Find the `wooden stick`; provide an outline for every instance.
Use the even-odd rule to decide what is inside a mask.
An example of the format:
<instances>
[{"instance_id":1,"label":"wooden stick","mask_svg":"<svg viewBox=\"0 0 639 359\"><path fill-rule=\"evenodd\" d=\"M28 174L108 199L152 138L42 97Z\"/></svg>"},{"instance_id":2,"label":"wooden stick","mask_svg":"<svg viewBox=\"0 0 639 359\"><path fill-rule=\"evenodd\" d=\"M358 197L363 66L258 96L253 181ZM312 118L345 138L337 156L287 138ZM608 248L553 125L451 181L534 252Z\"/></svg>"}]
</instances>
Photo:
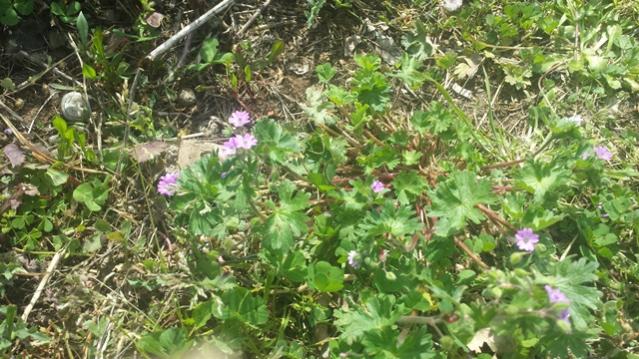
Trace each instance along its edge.
<instances>
[{"instance_id":1,"label":"wooden stick","mask_svg":"<svg viewBox=\"0 0 639 359\"><path fill-rule=\"evenodd\" d=\"M65 248L55 253L47 269L45 274L41 280L31 300L25 309L21 317L24 322L26 322L28 318L30 313L37 302L43 291L45 286L46 286L59 262L65 251Z\"/></svg>"},{"instance_id":2,"label":"wooden stick","mask_svg":"<svg viewBox=\"0 0 639 359\"><path fill-rule=\"evenodd\" d=\"M488 265L483 262L479 256L474 253L471 249L467 247L465 243L462 241L456 238L454 238L454 242L456 246L457 246L463 251L479 266L483 269L486 270L490 268Z\"/></svg>"},{"instance_id":3,"label":"wooden stick","mask_svg":"<svg viewBox=\"0 0 639 359\"><path fill-rule=\"evenodd\" d=\"M513 225L512 225L507 221L501 217L499 215L489 208L483 205L477 203L476 207L484 213L490 219L494 222L499 224L509 229L513 230L515 229Z\"/></svg>"},{"instance_id":4,"label":"wooden stick","mask_svg":"<svg viewBox=\"0 0 639 359\"><path fill-rule=\"evenodd\" d=\"M257 18L268 6L272 1L273 0L266 0L260 7L243 26L238 32L237 35L240 36L246 31Z\"/></svg>"},{"instance_id":5,"label":"wooden stick","mask_svg":"<svg viewBox=\"0 0 639 359\"><path fill-rule=\"evenodd\" d=\"M203 25L216 15L234 3L235 0L224 0L205 13L193 22L181 29L181 30L159 46L146 56L146 60L154 61L156 57L160 56L169 50L177 42Z\"/></svg>"}]
</instances>

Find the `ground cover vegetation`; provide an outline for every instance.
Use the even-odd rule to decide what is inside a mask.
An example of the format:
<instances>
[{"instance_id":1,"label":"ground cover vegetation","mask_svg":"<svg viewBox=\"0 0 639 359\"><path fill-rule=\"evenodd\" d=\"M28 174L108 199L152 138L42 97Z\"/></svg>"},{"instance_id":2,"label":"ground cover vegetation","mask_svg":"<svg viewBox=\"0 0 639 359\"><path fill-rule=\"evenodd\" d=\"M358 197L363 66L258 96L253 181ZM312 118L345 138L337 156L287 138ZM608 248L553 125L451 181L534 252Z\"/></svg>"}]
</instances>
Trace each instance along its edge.
<instances>
[{"instance_id":1,"label":"ground cover vegetation","mask_svg":"<svg viewBox=\"0 0 639 359\"><path fill-rule=\"evenodd\" d=\"M634 2L597 0L493 1L444 0L172 1L70 1L0 0L0 113L2 132L0 228L0 352L6 357L293 358L637 358L639 351L639 232L638 177L639 6ZM161 53L151 52L214 6L227 1L227 5L201 27Z\"/></svg>"}]
</instances>

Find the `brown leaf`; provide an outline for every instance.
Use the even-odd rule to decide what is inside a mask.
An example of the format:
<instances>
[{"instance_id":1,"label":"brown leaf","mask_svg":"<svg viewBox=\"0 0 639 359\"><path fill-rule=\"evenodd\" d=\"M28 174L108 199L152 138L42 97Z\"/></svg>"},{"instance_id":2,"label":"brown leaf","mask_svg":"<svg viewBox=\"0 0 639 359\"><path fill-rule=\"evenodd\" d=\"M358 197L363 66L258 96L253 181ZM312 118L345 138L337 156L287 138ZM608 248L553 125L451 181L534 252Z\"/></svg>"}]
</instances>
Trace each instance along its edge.
<instances>
[{"instance_id":1,"label":"brown leaf","mask_svg":"<svg viewBox=\"0 0 639 359\"><path fill-rule=\"evenodd\" d=\"M13 168L20 166L25 160L25 156L21 149L14 143L11 143L3 148L4 153L9 160Z\"/></svg>"},{"instance_id":2,"label":"brown leaf","mask_svg":"<svg viewBox=\"0 0 639 359\"><path fill-rule=\"evenodd\" d=\"M218 149L218 145L212 141L206 140L182 140L178 152L178 166L181 168L185 168L202 157L203 154L209 153L214 151Z\"/></svg>"},{"instance_id":3,"label":"brown leaf","mask_svg":"<svg viewBox=\"0 0 639 359\"><path fill-rule=\"evenodd\" d=\"M497 350L495 342L495 338L490 328L484 328L477 331L474 336L467 345L468 348L476 353L480 353L484 344L487 344L493 351Z\"/></svg>"},{"instance_id":4,"label":"brown leaf","mask_svg":"<svg viewBox=\"0 0 639 359\"><path fill-rule=\"evenodd\" d=\"M131 152L131 155L137 162L142 163L150 160L161 154L169 148L169 144L165 142L161 141L153 141L147 143L139 144L134 147Z\"/></svg>"},{"instance_id":5,"label":"brown leaf","mask_svg":"<svg viewBox=\"0 0 639 359\"><path fill-rule=\"evenodd\" d=\"M150 26L154 28L158 28L161 24L162 21L164 17L164 15L157 12L155 12L146 18L146 23Z\"/></svg>"},{"instance_id":6,"label":"brown leaf","mask_svg":"<svg viewBox=\"0 0 639 359\"><path fill-rule=\"evenodd\" d=\"M16 210L20 206L21 202L20 198L10 198L9 201L11 209Z\"/></svg>"},{"instance_id":7,"label":"brown leaf","mask_svg":"<svg viewBox=\"0 0 639 359\"><path fill-rule=\"evenodd\" d=\"M24 193L25 194L29 196L36 196L40 194L38 188L32 184L28 183L21 183L22 189Z\"/></svg>"}]
</instances>

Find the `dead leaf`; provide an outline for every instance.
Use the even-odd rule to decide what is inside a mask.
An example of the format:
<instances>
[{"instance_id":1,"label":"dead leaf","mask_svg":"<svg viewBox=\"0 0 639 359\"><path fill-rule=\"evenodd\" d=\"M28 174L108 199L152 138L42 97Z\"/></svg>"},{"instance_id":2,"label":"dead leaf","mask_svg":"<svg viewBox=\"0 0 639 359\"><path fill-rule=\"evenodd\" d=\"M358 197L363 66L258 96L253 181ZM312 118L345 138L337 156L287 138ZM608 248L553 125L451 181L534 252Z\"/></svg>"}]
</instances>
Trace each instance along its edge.
<instances>
[{"instance_id":1,"label":"dead leaf","mask_svg":"<svg viewBox=\"0 0 639 359\"><path fill-rule=\"evenodd\" d=\"M484 328L477 331L474 336L467 345L469 349L477 353L482 352L482 348L484 344L487 344L492 351L496 352L497 348L495 342L495 338L492 332L491 328Z\"/></svg>"},{"instance_id":2,"label":"dead leaf","mask_svg":"<svg viewBox=\"0 0 639 359\"><path fill-rule=\"evenodd\" d=\"M32 184L28 183L21 183L22 189L25 195L26 194L28 196L36 196L40 194L38 188Z\"/></svg>"},{"instance_id":3,"label":"dead leaf","mask_svg":"<svg viewBox=\"0 0 639 359\"><path fill-rule=\"evenodd\" d=\"M10 198L9 201L11 209L16 210L17 210L21 203L21 202L20 198Z\"/></svg>"},{"instance_id":4,"label":"dead leaf","mask_svg":"<svg viewBox=\"0 0 639 359\"><path fill-rule=\"evenodd\" d=\"M9 160L13 168L20 166L25 160L25 156L21 149L14 143L11 143L5 146L3 150L5 154Z\"/></svg>"},{"instance_id":5,"label":"dead leaf","mask_svg":"<svg viewBox=\"0 0 639 359\"><path fill-rule=\"evenodd\" d=\"M158 28L161 24L162 21L164 17L164 15L157 12L155 12L146 18L146 23L150 26L154 28Z\"/></svg>"},{"instance_id":6,"label":"dead leaf","mask_svg":"<svg viewBox=\"0 0 639 359\"><path fill-rule=\"evenodd\" d=\"M203 154L213 151L218 148L218 145L212 141L202 140L182 140L178 152L178 166L181 168L186 168L187 166L201 158Z\"/></svg>"},{"instance_id":7,"label":"dead leaf","mask_svg":"<svg viewBox=\"0 0 639 359\"><path fill-rule=\"evenodd\" d=\"M131 155L137 162L142 163L150 160L161 154L169 148L169 144L165 142L161 141L154 141L150 142L136 145L131 151Z\"/></svg>"}]
</instances>

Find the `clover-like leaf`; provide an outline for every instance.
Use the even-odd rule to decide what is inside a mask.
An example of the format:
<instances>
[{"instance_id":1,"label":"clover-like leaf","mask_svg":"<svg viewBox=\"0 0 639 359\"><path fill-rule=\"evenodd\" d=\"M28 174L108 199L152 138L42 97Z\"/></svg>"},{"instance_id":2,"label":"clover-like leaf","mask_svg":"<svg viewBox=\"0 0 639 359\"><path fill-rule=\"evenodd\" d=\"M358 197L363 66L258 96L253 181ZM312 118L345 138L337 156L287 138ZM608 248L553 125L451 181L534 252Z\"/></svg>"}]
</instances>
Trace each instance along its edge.
<instances>
[{"instance_id":1,"label":"clover-like leaf","mask_svg":"<svg viewBox=\"0 0 639 359\"><path fill-rule=\"evenodd\" d=\"M443 236L447 236L463 229L468 221L475 223L479 223L485 218L480 210L475 207L479 204L490 204L496 202L496 197L493 193L491 184L486 180L478 179L474 173L467 171L459 171L452 174L449 179L439 184L435 190L430 192L432 203L432 208L429 215L439 217L436 227L436 234Z\"/></svg>"}]
</instances>

